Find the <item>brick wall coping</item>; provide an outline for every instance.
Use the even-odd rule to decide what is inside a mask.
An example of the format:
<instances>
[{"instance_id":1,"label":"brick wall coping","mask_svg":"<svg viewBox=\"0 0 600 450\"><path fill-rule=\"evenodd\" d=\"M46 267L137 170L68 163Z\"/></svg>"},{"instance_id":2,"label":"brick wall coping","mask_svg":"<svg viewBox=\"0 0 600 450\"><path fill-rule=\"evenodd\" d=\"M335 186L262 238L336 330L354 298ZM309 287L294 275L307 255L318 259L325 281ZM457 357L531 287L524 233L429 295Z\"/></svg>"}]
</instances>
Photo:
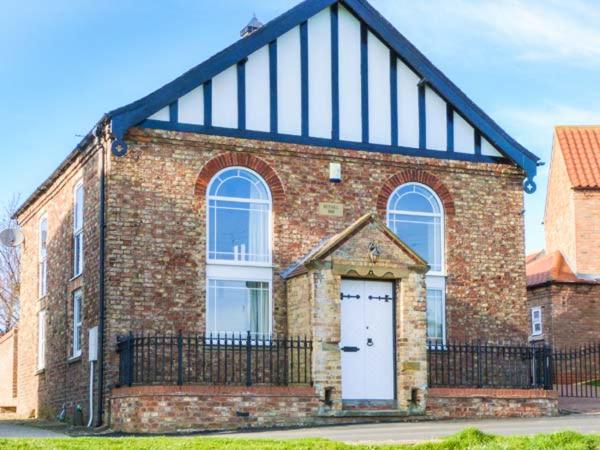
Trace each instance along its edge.
<instances>
[{"instance_id":1,"label":"brick wall coping","mask_svg":"<svg viewBox=\"0 0 600 450\"><path fill-rule=\"evenodd\" d=\"M15 333L16 335L16 329L11 329L11 330L7 332L4 334L0 335L0 344L8 340L14 336Z\"/></svg>"},{"instance_id":2,"label":"brick wall coping","mask_svg":"<svg viewBox=\"0 0 600 450\"><path fill-rule=\"evenodd\" d=\"M145 396L239 396L284 397L315 397L316 393L312 386L253 386L249 387L243 386L216 386L194 385L183 386L169 385L159 385L157 386L138 386L114 388L111 393L112 398L136 397Z\"/></svg>"},{"instance_id":3,"label":"brick wall coping","mask_svg":"<svg viewBox=\"0 0 600 450\"><path fill-rule=\"evenodd\" d=\"M532 389L507 389L485 388L429 388L429 397L440 398L485 398L508 399L532 399L536 398L549 399L553 399L558 398L558 394L555 390Z\"/></svg>"}]
</instances>

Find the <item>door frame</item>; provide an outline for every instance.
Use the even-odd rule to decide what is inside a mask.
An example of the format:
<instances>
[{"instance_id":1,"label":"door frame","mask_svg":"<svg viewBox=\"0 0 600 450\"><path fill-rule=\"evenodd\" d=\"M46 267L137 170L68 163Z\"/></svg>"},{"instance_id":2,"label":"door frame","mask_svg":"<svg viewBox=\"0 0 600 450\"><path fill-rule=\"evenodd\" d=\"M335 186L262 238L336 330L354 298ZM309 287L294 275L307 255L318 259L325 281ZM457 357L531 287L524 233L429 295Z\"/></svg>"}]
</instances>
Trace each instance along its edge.
<instances>
[{"instance_id":1,"label":"door frame","mask_svg":"<svg viewBox=\"0 0 600 450\"><path fill-rule=\"evenodd\" d=\"M339 290L341 294L342 282L344 280L375 281L384 282L388 282L392 284L392 320L393 358L393 400L398 401L397 383L398 379L397 356L397 299L396 288L401 280L399 279L379 278L373 277L372 278L345 276L340 277ZM339 323L340 329L340 337L342 324L341 317L341 304L340 306L340 319ZM340 374L343 378L343 373Z\"/></svg>"}]
</instances>

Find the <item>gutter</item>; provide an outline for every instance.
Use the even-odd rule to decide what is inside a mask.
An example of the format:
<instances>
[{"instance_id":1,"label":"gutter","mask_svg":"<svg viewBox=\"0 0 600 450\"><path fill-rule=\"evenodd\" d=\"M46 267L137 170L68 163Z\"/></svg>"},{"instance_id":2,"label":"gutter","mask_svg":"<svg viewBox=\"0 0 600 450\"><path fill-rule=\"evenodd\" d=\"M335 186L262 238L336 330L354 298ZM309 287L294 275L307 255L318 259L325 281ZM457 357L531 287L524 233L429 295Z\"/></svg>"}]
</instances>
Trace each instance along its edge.
<instances>
[{"instance_id":1,"label":"gutter","mask_svg":"<svg viewBox=\"0 0 600 450\"><path fill-rule=\"evenodd\" d=\"M100 145L100 152L101 150L100 158L99 207L99 275L98 328L98 383L97 387L98 391L97 414L96 425L98 427L102 426L103 410L104 365L104 336L105 314L105 216L105 192L106 188L105 181L106 151L105 145Z\"/></svg>"}]
</instances>

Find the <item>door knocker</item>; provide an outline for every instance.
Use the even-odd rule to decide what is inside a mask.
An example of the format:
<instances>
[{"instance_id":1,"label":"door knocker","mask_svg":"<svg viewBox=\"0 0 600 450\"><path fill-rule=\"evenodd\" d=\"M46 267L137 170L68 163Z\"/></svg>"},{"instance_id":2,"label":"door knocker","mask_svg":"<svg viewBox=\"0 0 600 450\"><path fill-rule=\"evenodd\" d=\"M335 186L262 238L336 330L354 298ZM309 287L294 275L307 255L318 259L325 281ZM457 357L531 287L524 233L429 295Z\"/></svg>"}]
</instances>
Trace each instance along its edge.
<instances>
[{"instance_id":1,"label":"door knocker","mask_svg":"<svg viewBox=\"0 0 600 450\"><path fill-rule=\"evenodd\" d=\"M372 347L374 344L373 340L371 339L373 338L368 338L367 341L367 345L368 347Z\"/></svg>"}]
</instances>

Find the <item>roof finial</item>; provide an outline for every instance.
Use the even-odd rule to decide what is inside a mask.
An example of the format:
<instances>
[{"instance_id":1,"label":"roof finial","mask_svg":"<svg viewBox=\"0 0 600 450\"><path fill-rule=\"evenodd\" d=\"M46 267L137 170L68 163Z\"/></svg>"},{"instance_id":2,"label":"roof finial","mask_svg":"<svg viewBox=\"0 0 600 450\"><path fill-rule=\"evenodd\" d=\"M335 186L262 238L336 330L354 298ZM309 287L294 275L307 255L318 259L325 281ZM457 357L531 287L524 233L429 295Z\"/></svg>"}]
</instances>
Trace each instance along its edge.
<instances>
[{"instance_id":1,"label":"roof finial","mask_svg":"<svg viewBox=\"0 0 600 450\"><path fill-rule=\"evenodd\" d=\"M241 37L246 37L250 35L259 29L263 27L263 23L258 20L255 12L253 12L253 16L249 23L242 29L240 33Z\"/></svg>"}]
</instances>

